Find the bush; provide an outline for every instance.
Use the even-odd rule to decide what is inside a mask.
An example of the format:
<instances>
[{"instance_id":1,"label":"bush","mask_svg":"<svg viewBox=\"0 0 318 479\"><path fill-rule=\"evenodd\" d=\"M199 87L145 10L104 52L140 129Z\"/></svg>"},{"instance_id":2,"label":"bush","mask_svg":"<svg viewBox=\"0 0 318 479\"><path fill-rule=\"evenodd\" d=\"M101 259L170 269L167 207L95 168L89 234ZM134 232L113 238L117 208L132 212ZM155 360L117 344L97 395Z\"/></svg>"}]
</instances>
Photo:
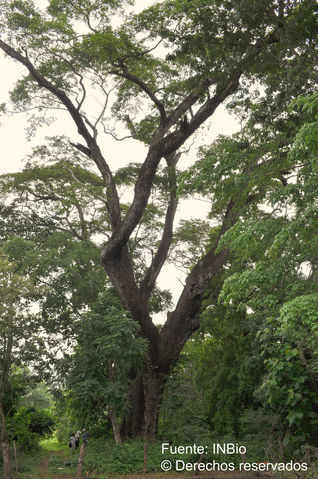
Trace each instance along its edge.
<instances>
[{"instance_id":1,"label":"bush","mask_svg":"<svg viewBox=\"0 0 318 479\"><path fill-rule=\"evenodd\" d=\"M29 450L37 447L41 438L52 433L56 421L50 410L37 410L34 408L30 408L23 406L21 406L12 417L8 418L7 423L7 428L11 439L16 439L21 450Z\"/></svg>"}]
</instances>

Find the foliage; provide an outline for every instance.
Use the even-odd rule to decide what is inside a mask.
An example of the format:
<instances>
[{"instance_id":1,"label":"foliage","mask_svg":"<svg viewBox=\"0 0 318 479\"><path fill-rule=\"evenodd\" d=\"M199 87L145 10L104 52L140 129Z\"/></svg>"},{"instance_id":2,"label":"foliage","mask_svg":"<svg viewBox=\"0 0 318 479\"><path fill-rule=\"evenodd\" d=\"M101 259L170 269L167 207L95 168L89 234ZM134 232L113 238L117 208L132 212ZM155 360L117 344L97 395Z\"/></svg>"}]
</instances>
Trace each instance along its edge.
<instances>
[{"instance_id":1,"label":"foliage","mask_svg":"<svg viewBox=\"0 0 318 479\"><path fill-rule=\"evenodd\" d=\"M191 194L193 189L211 200L211 218L217 218L224 210L229 196L239 202L253 192L258 202L241 210L240 219L223 236L218 250L230 246L231 250L226 269L211 282L201 315L201 332L186 347L168 384L162 411L169 419L163 429L175 438L190 433L191 440L197 434L203 436L196 410L200 410L202 423L219 438L226 432L251 444L249 448L253 458L301 457L304 445L316 447L315 432L317 417L317 349L316 318L317 304L316 244L317 226L316 216L317 178L316 171L317 149L316 144L317 94L301 97L292 103L288 118L277 128L277 123L259 132L253 128L253 116L243 132L230 138L220 137L212 146L201 150L201 160L183 174L180 189L181 194ZM282 162L276 165L273 160L278 154ZM177 396L179 391L186 391L181 398ZM273 178L270 183L266 179L267 174ZM200 408L200 398L204 405Z\"/></svg>"},{"instance_id":2,"label":"foliage","mask_svg":"<svg viewBox=\"0 0 318 479\"><path fill-rule=\"evenodd\" d=\"M50 410L44 410L46 409L39 410L38 409L22 406L17 409L14 415L10 416L7 420L7 428L10 436L17 441L18 447L22 450L28 450L37 448L42 437L49 435L53 432L56 420Z\"/></svg>"},{"instance_id":3,"label":"foliage","mask_svg":"<svg viewBox=\"0 0 318 479\"><path fill-rule=\"evenodd\" d=\"M245 268L228 277L225 282L219 299L223 304L234 307L239 311L249 310L249 319L259 324L258 339L262 351L266 372L257 391L257 396L262 403L265 413L274 414L280 416L282 445L290 451L305 443L316 445L314 432L317 420L317 380L316 357L317 344L316 323L317 284L316 265L316 208L315 203L317 179L316 171L317 151L315 144L316 104L316 94L307 98L302 98L293 104L299 106L305 114L304 123L296 134L287 158L294 166L296 181L284 184L268 197L273 211L272 215L265 214L262 223L253 219L238 222L227 235L233 254L242 255L245 262Z\"/></svg>"},{"instance_id":4,"label":"foliage","mask_svg":"<svg viewBox=\"0 0 318 479\"><path fill-rule=\"evenodd\" d=\"M159 421L159 436L164 440L172 441L174 444L185 443L189 444L192 442L196 443L206 441L210 435L207 413L209 398L207 393L201 387L201 382L200 375L202 372L203 362L206 357L208 348L208 341L201 341L195 336L185 347L176 366L171 374L164 393L163 402L160 412Z\"/></svg>"},{"instance_id":5,"label":"foliage","mask_svg":"<svg viewBox=\"0 0 318 479\"><path fill-rule=\"evenodd\" d=\"M285 416L289 426L284 442L286 446L290 443L297 446L306 442L317 446L314 432L317 426L318 416L317 360L317 295L300 296L284 304L281 309L279 318L272 322L271 332L267 327L261 334L261 339L264 345L267 373L258 392L258 396L268 401L270 408Z\"/></svg>"},{"instance_id":6,"label":"foliage","mask_svg":"<svg viewBox=\"0 0 318 479\"><path fill-rule=\"evenodd\" d=\"M230 308L225 308L217 304L217 297L215 293L222 283L221 277L218 277L211 286L213 293L207 297L202 314L202 325L200 330L186 346L168 383L161 412L160 431L163 437L167 437L177 442L183 440L196 441L200 438L208 439L212 435L218 438L226 435L243 438L245 433L241 426L240 419L246 410L259 408L261 403L252 396L264 371L263 362L254 340L256 326L251 323L243 312L239 313Z\"/></svg>"},{"instance_id":7,"label":"foliage","mask_svg":"<svg viewBox=\"0 0 318 479\"><path fill-rule=\"evenodd\" d=\"M0 325L0 371L1 377L0 390L1 408L3 405L3 401L7 394L10 382L11 372L13 372L13 381L18 378L19 373L14 376L17 367L28 364L36 365L38 361L44 358L44 338L39 336L41 329L39 317L36 313L31 312L31 307L32 303L37 297L38 291L33 285L29 278L20 274L18 265L7 260L3 254L0 254L0 284L1 288ZM28 341L24 341L27 336Z\"/></svg>"},{"instance_id":8,"label":"foliage","mask_svg":"<svg viewBox=\"0 0 318 479\"><path fill-rule=\"evenodd\" d=\"M127 394L129 382L129 377L132 373L141 363L147 343L142 339L137 337L138 325L129 318L113 291L109 290L100 296L98 302L92 307L91 311L82 314L77 326L77 345L73 355L69 357L69 367L67 383L72 392L71 399L72 407L76 409L84 422L85 426L90 428L108 415L108 407L120 415L127 406Z\"/></svg>"}]
</instances>

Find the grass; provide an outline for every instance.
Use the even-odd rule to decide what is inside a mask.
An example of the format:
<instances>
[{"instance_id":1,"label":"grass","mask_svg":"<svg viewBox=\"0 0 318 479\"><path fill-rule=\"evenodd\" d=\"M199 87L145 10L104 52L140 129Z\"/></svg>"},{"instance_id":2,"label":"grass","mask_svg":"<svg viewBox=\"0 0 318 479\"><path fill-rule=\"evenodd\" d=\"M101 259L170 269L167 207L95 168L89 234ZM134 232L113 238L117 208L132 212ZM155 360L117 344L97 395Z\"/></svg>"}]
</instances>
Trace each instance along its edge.
<instances>
[{"instance_id":1,"label":"grass","mask_svg":"<svg viewBox=\"0 0 318 479\"><path fill-rule=\"evenodd\" d=\"M53 479L66 477L75 476L78 457L78 454L74 453L72 454L68 446L61 443L53 436L53 437L41 441L39 446L35 449L31 451L25 452L18 451L18 468L19 472L18 477L32 477L32 479ZM11 464L14 469L16 464Z\"/></svg>"},{"instance_id":2,"label":"grass","mask_svg":"<svg viewBox=\"0 0 318 479\"><path fill-rule=\"evenodd\" d=\"M102 438L95 439L91 438L85 453L83 473L88 471L91 479L116 479L126 474L129 479L139 479L143 469L144 442L140 440L125 441L122 445L115 445L113 441ZM18 453L19 473L18 477L37 479L75 479L78 457L78 451L71 451L67 444L59 442L55 436L42 442L37 450L27 454ZM148 478L157 479L176 477L189 477L189 473L171 475L162 473L160 465L163 458L161 451L161 442L158 441L149 445L147 466ZM303 479L313 479L318 477L313 466L308 473L303 475ZM194 462L197 458L183 455L182 459ZM215 478L224 479L224 474L215 474ZM238 477L252 477L249 475L241 475ZM175 455L174 459L181 458ZM287 473L284 478L290 477Z\"/></svg>"},{"instance_id":3,"label":"grass","mask_svg":"<svg viewBox=\"0 0 318 479\"><path fill-rule=\"evenodd\" d=\"M45 450L48 451L68 451L69 448L68 445L64 445L63 443L59 442L55 435L52 436L52 437L45 439L40 442L40 447Z\"/></svg>"}]
</instances>

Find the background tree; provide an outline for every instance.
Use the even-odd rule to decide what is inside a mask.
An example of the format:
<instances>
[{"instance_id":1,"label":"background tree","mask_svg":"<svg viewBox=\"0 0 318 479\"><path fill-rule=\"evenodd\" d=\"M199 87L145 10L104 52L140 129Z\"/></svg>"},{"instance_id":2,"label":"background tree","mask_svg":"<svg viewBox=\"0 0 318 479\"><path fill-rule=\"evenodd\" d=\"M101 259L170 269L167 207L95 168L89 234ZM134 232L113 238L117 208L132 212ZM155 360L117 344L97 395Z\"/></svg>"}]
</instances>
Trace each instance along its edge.
<instances>
[{"instance_id":1,"label":"background tree","mask_svg":"<svg viewBox=\"0 0 318 479\"><path fill-rule=\"evenodd\" d=\"M6 417L12 408L12 398L10 394L13 368L33 362L42 357L44 353L44 339L38 335L41 330L39 318L36 314L32 314L30 310L31 301L36 298L36 291L29 279L21 275L16 264L9 262L1 253L0 262L1 301L0 312L0 418L0 436L2 452L4 477L6 479L10 479L11 475L9 443L9 439L7 429L7 421ZM24 338L28 338L27 342Z\"/></svg>"},{"instance_id":2,"label":"background tree","mask_svg":"<svg viewBox=\"0 0 318 479\"><path fill-rule=\"evenodd\" d=\"M177 206L176 187L176 167L182 146L213 114L218 106L237 92L247 98L250 84L258 80L264 83L275 79L276 91L291 96L294 88L286 90L286 71L293 72L299 63L299 56L310 65L314 56L317 33L314 1L269 1L253 3L243 1L217 1L189 2L185 5L177 1L161 2L130 18L125 18L119 27L112 28L111 20L118 7L123 7L125 2L72 2L72 6L62 0L52 0L45 14L41 12L30 2L3 2L1 23L5 39L0 41L0 47L9 56L25 66L29 74L21 79L12 93L12 99L18 109L37 108L61 108L67 111L85 144L72 142L75 147L93 161L98 169L105 189L105 206L112 234L101 250L102 263L117 293L134 320L140 324L140 335L147 340L149 345L139 382L135 382L131 392L132 415L126 422L124 430L130 435L143 433L148 439L155 436L161 394L169 372L175 363L184 344L199 326L199 315L203 296L211 280L228 260L229 248L218 249L220 238L239 218L247 204L264 194L246 177L235 191L230 190L219 204L218 214L219 230L208 251L191 270L174 311L169 312L161 331L152 323L148 303L160 272L167 257L172 238L173 222ZM136 179L133 198L127 210L122 211L115 178L102 151L100 135L103 131L112 133L111 123L106 123L106 111L110 92L114 87L118 95L111 109L115 119L123 122L133 138L145 143L147 150ZM141 278L136 276L128 242L143 217L161 160L165 161L169 170L165 219L158 241L158 246L147 262L147 267ZM92 88L101 93L101 106L96 116L87 102ZM302 76L303 89L309 85L310 71L304 69ZM294 84L292 74L287 83ZM155 56L160 45L165 47Z\"/></svg>"},{"instance_id":3,"label":"background tree","mask_svg":"<svg viewBox=\"0 0 318 479\"><path fill-rule=\"evenodd\" d=\"M137 337L138 325L130 319L113 291L103 293L91 311L82 314L82 318L77 327L77 344L74 354L67 360L71 362L71 367L67 367L67 386L71 389L72 399L72 406L85 420L85 427L91 414L94 418L89 425L89 430L106 417L111 421L115 440L117 444L122 442L119 426L124 411L129 408L127 401L127 395L129 383L129 378L134 370L139 369L146 346L145 341Z\"/></svg>"}]
</instances>

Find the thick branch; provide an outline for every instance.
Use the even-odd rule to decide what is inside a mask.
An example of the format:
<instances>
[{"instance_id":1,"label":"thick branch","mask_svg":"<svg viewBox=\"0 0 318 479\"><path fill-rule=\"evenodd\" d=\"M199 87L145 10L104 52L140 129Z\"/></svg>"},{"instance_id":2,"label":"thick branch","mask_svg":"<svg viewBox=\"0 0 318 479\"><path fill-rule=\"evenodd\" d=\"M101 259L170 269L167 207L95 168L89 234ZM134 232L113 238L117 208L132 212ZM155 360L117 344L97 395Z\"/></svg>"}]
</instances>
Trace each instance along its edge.
<instances>
[{"instance_id":1,"label":"thick branch","mask_svg":"<svg viewBox=\"0 0 318 479\"><path fill-rule=\"evenodd\" d=\"M243 72L241 71L234 75L234 76L220 92L204 103L186 126L177 130L166 137L162 141L162 150L164 155L170 154L171 152L175 151L184 144L187 139L213 114L216 109L224 100L238 89L239 85L239 80ZM187 111L194 103L195 96L193 96L188 98L188 103L183 102L183 108L180 112L183 110Z\"/></svg>"},{"instance_id":2,"label":"thick branch","mask_svg":"<svg viewBox=\"0 0 318 479\"><path fill-rule=\"evenodd\" d=\"M166 214L164 228L161 240L159 246L150 266L147 271L141 284L141 291L145 298L149 299L150 296L158 276L165 262L171 243L173 235L173 224L178 202L177 200L176 187L176 181L175 166L180 155L171 155L167 160L168 164L169 184L170 194L169 203Z\"/></svg>"},{"instance_id":3,"label":"thick branch","mask_svg":"<svg viewBox=\"0 0 318 479\"><path fill-rule=\"evenodd\" d=\"M154 361L157 361L158 356L159 336L157 327L153 324L149 313L147 301L141 294L134 277L132 261L126 244L119 250L117 250L107 257L107 260L103 262L104 267L117 293L121 299L126 309L130 311L133 319L141 325L140 335L149 341L149 348Z\"/></svg>"},{"instance_id":4,"label":"thick branch","mask_svg":"<svg viewBox=\"0 0 318 479\"><path fill-rule=\"evenodd\" d=\"M108 243L103 249L101 253L101 258L103 265L126 244L131 234L139 222L147 204L157 167L162 157L161 153L156 148L150 147L147 157L141 167L135 187L135 193L133 201L120 228L116 230Z\"/></svg>"},{"instance_id":5,"label":"thick branch","mask_svg":"<svg viewBox=\"0 0 318 479\"><path fill-rule=\"evenodd\" d=\"M102 253L103 262L108 257L112 255L116 248L120 248L127 242L132 232L140 220L147 203L158 164L163 156L167 156L175 152L186 140L209 116L211 116L219 104L239 87L240 72L233 81L231 80L221 93L215 96L201 107L189 125L185 130L175 132L165 138L161 138L157 143L154 141L150 147L146 159L141 168L139 174L135 187L135 196L123 222L122 227L118 230Z\"/></svg>"},{"instance_id":6,"label":"thick branch","mask_svg":"<svg viewBox=\"0 0 318 479\"><path fill-rule=\"evenodd\" d=\"M77 127L79 132L85 139L88 144L92 143L92 138L85 125L81 116L78 111L64 91L61 90L41 75L28 58L23 56L23 55L1 40L0 41L0 48L9 56L25 66L29 71L31 75L37 82L39 86L45 88L51 92L55 96L64 104L72 117Z\"/></svg>"},{"instance_id":7,"label":"thick branch","mask_svg":"<svg viewBox=\"0 0 318 479\"><path fill-rule=\"evenodd\" d=\"M87 227L84 215L83 210L80 204L79 204L76 200L74 204L78 212L80 221L81 233L81 239L84 240L88 238L88 234Z\"/></svg>"},{"instance_id":8,"label":"thick branch","mask_svg":"<svg viewBox=\"0 0 318 479\"><path fill-rule=\"evenodd\" d=\"M88 130L80 113L65 92L61 90L48 80L36 69L27 56L24 56L16 50L1 40L0 41L0 48L9 56L25 66L28 70L39 86L48 90L64 104L70 114L78 129L79 134L85 139L87 146L92 153L92 157L100 171L107 187L108 209L113 227L116 229L120 222L120 207L119 200L115 184L114 183L111 172L94 138Z\"/></svg>"},{"instance_id":9,"label":"thick branch","mask_svg":"<svg viewBox=\"0 0 318 479\"><path fill-rule=\"evenodd\" d=\"M167 371L175 363L182 348L186 341L199 326L199 318L203 295L207 288L211 280L222 268L229 257L230 249L226 248L217 253L216 251L220 240L222 236L229 228L233 226L238 219L239 215L239 211L235 202L231 200L226 211L220 232L217 240L214 246L196 265L188 276L185 285L178 302L176 308L172 313L168 313L168 318L161 331L160 336L160 350L161 366L162 370Z\"/></svg>"},{"instance_id":10,"label":"thick branch","mask_svg":"<svg viewBox=\"0 0 318 479\"><path fill-rule=\"evenodd\" d=\"M208 89L208 87L215 81L210 78L203 79L198 89L190 93L186 99L178 106L164 125L159 125L153 136L147 157L141 168L135 187L135 196L130 208L122 224L121 229L113 240L109 245L108 251L104 251L102 255L110 255L113 248L119 248L128 241L130 235L140 220L149 197L153 180L156 172L157 167L162 157L173 153L179 149L184 143L214 112L219 105L238 89L240 77L244 72L261 52L265 48L272 43L280 41L275 34L270 34L267 38L261 39L248 50L242 59L238 68L226 85L221 88L219 92L205 102L193 117L191 121L185 128L181 128L166 137L163 137L164 131L166 131L171 122L175 123L198 99L204 88Z\"/></svg>"},{"instance_id":11,"label":"thick branch","mask_svg":"<svg viewBox=\"0 0 318 479\"><path fill-rule=\"evenodd\" d=\"M177 122L198 100L201 95L206 92L211 85L216 83L218 81L215 79L207 78L203 78L200 82L197 88L188 95L175 109L170 115L167 119L165 126L165 131L169 130L173 125L177 123Z\"/></svg>"},{"instance_id":12,"label":"thick branch","mask_svg":"<svg viewBox=\"0 0 318 479\"><path fill-rule=\"evenodd\" d=\"M249 67L255 60L258 55L266 48L273 43L279 42L279 38L276 34L272 33L265 38L260 38L255 45L250 46L237 66L236 71L229 80L227 84L220 89L220 91L211 98L208 95L208 99L200 108L195 115L191 115L191 121L186 128L181 128L167 136L164 140L164 154L168 154L177 149L212 115L217 107L230 95L238 89L240 77ZM174 125L197 101L203 92L209 92L208 88L213 84L217 84L219 79L206 77L201 80L198 87L185 98L172 113L168 118L165 124L165 131L168 131L170 127Z\"/></svg>"}]
</instances>

